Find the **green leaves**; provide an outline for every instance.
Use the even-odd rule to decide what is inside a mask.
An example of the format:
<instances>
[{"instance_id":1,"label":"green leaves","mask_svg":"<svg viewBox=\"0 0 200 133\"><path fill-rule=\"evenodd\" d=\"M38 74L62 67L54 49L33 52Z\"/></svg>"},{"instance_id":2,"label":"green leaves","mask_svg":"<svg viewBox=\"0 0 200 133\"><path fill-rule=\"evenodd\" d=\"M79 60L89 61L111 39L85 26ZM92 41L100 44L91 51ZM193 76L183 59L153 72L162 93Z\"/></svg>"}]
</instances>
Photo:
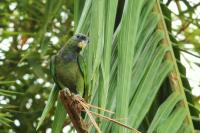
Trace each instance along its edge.
<instances>
[{"instance_id":1,"label":"green leaves","mask_svg":"<svg viewBox=\"0 0 200 133\"><path fill-rule=\"evenodd\" d=\"M117 92L116 97L117 95L117 101L116 110L117 118L128 118L128 112L129 96L129 92L131 88L131 84L132 66L134 58L136 44L137 42L137 33L139 21L139 16L142 9L143 0L139 1L134 0L130 1L126 0L128 1L125 1L125 4L121 21L121 28L119 32L117 47L118 53L118 57L117 86ZM114 129L115 132L126 132L126 131L123 127L119 127ZM125 123L127 123L127 120L124 120ZM138 6L133 6L136 5Z\"/></svg>"},{"instance_id":2,"label":"green leaves","mask_svg":"<svg viewBox=\"0 0 200 133\"><path fill-rule=\"evenodd\" d=\"M0 81L0 84L11 84L16 83L16 81Z\"/></svg>"},{"instance_id":3,"label":"green leaves","mask_svg":"<svg viewBox=\"0 0 200 133\"><path fill-rule=\"evenodd\" d=\"M114 0L110 1L102 0L75 0L74 14L71 6L74 1L68 1L60 0L56 1L50 0L46 1L28 1L24 0L16 3L18 3L16 11L12 13L9 9L9 4L2 4L5 10L0 5L0 10L5 18L0 23L3 27L2 38L12 36L9 52L0 51L5 57L5 59L1 59L0 64L4 65L0 72L0 82L1 88L7 91L0 91L1 94L20 107L19 111L33 111L41 108L47 95L51 85L50 80L52 79L47 71L51 54L55 54L61 46L53 44L51 40L57 37L61 44L71 36L73 32L87 34L90 38L90 42L89 46L86 50L85 64L81 63L86 75L85 81L87 89L91 91L92 96L89 102L94 105L114 111L115 115L108 114L98 110L92 110L94 111L113 118L130 126L135 127L144 132L193 132L193 125L186 122L191 117L186 106L182 106L183 101L187 103L183 92L183 88L180 87L178 92L172 92L172 88L175 90L179 87L170 87L174 83L181 85L180 78L169 83L168 76L176 65L175 58L172 60L166 60L166 54L173 53L170 45L166 46L167 42L162 40L168 38L168 33L166 28L158 26L162 15L160 11L153 11L156 4L156 0ZM50 115L50 111L53 107L57 98L58 91L55 86L50 93L48 101L38 124L38 128L44 123L46 129L51 123L53 132L61 132L66 115L63 105L58 101L55 112L54 122L43 120ZM98 123L103 132L127 132L129 131L110 122L105 122L99 118ZM27 132L38 117L38 112L31 116L22 115L20 119L21 126L19 128ZM2 110L2 114L0 114L0 122L7 125L10 121L6 118L11 118ZM39 107L28 109L25 107L26 103L29 99L33 100L33 104ZM25 92L26 98L19 93L10 93L10 89L16 89L16 91ZM197 43L194 37L188 37L187 41ZM62 21L62 14L67 15L67 21ZM199 30L193 30L192 36L199 34ZM72 17L74 15L75 26L73 28ZM199 121L198 117L193 117L193 121ZM25 46L29 46L26 51L21 48ZM38 83L38 78L43 79L42 83ZM12 119L18 119L18 113ZM189 36L188 30L184 36ZM32 37L32 42L26 41ZM93 127L90 132L95 132ZM182 1L188 6L188 2ZM191 108L195 108L190 102ZM40 99L35 99L39 95ZM13 95L17 96L14 100ZM192 10L191 6L188 10ZM15 83L16 79L19 82Z\"/></svg>"},{"instance_id":4,"label":"green leaves","mask_svg":"<svg viewBox=\"0 0 200 133\"><path fill-rule=\"evenodd\" d=\"M148 131L146 132L151 133L156 130L156 129L159 124L160 123L161 123L166 120L175 107L175 106L182 98L178 94L174 92L175 93L172 93L164 103L160 106L155 115L153 120L152 121L151 126L150 124Z\"/></svg>"},{"instance_id":5,"label":"green leaves","mask_svg":"<svg viewBox=\"0 0 200 133\"><path fill-rule=\"evenodd\" d=\"M2 125L6 125L6 126L10 127L10 123L14 122L10 119L11 115L3 113L0 113L0 122Z\"/></svg>"},{"instance_id":6,"label":"green leaves","mask_svg":"<svg viewBox=\"0 0 200 133\"><path fill-rule=\"evenodd\" d=\"M57 104L56 108L53 122L52 127L52 132L54 133L58 133L62 131L62 128L64 124L64 122L66 119L66 112L64 107L60 99L57 100Z\"/></svg>"},{"instance_id":7,"label":"green leaves","mask_svg":"<svg viewBox=\"0 0 200 133\"><path fill-rule=\"evenodd\" d=\"M0 124L4 125L5 126L10 127L10 126L13 121L11 119L12 115L8 112L5 113L4 110L10 110L8 109L13 107L8 105L2 105L4 104L0 103ZM14 91L4 90L0 90L0 95L1 97L8 96L6 97L11 97L15 94L20 95L18 94L22 94L23 93L19 93ZM8 84L12 83L12 81L1 81L2 84Z\"/></svg>"},{"instance_id":8,"label":"green leaves","mask_svg":"<svg viewBox=\"0 0 200 133\"><path fill-rule=\"evenodd\" d=\"M38 130L39 128L42 124L44 120L48 115L50 110L51 110L54 105L56 101L58 96L59 90L55 84L54 87L52 89L50 94L46 105L43 111L42 116L41 116L36 129ZM56 117L55 119L57 119Z\"/></svg>"},{"instance_id":9,"label":"green leaves","mask_svg":"<svg viewBox=\"0 0 200 133\"><path fill-rule=\"evenodd\" d=\"M88 83L93 92L91 102L92 103L101 107L105 107L116 112L116 116L108 115L126 123L131 126L150 132L154 132L164 128L169 121L173 123L176 118L178 120L176 129L172 126L166 127L174 132L183 129L178 129L184 122L185 117L187 113L186 108L179 107L177 103L182 100L181 95L177 93L172 93L169 87L167 91L170 95L164 94L169 99L164 99L164 103L162 105L156 95L165 90L160 90L163 82L167 82L166 78L174 67L174 62L165 59L166 53L172 53L169 47L162 44L161 41L166 37L163 33L166 29L157 30L157 27L160 20L160 12L152 12L154 6L156 1L155 0L147 1L126 0L124 6L122 13L122 17L117 29L113 33L114 19L118 19L118 14L116 14L116 7L117 1L110 2L93 0L90 8L86 7L89 15L91 12L91 18L85 21L90 21L90 29L89 33L91 42L87 51L88 56L87 60L88 68ZM100 121L100 124L102 131L125 132L128 130L110 123ZM153 117L153 121L147 114L151 109L158 111ZM144 118L148 120L150 123L146 130L140 128L145 125ZM152 109L154 101L158 103L158 106ZM164 125L158 125L158 121L163 121ZM84 6L83 13L86 13L86 8ZM80 21L79 25L83 25L83 21ZM89 0L85 2L89 4ZM87 29L83 32L87 33ZM176 111L172 110L176 107ZM119 119L121 118L129 118L127 119ZM103 112L99 111L97 112L101 113ZM171 115L165 115L167 114L173 114Z\"/></svg>"},{"instance_id":10,"label":"green leaves","mask_svg":"<svg viewBox=\"0 0 200 133\"><path fill-rule=\"evenodd\" d=\"M167 133L171 132L173 133L177 133L179 128L181 127L182 123L186 116L187 112L184 108L179 108L173 112L168 118L169 119L165 120L162 124L161 122L157 129L157 132L162 132Z\"/></svg>"},{"instance_id":11,"label":"green leaves","mask_svg":"<svg viewBox=\"0 0 200 133\"><path fill-rule=\"evenodd\" d=\"M110 75L110 70L111 66L110 61L111 63L112 46L113 34L114 30L115 22L117 7L118 0L111 0L113 1L108 1L104 8L105 12L105 19L104 42L103 55L103 59L102 59L100 68L102 72L102 85L100 89L99 90L99 107L105 108L106 107L106 103L108 94Z\"/></svg>"}]
</instances>

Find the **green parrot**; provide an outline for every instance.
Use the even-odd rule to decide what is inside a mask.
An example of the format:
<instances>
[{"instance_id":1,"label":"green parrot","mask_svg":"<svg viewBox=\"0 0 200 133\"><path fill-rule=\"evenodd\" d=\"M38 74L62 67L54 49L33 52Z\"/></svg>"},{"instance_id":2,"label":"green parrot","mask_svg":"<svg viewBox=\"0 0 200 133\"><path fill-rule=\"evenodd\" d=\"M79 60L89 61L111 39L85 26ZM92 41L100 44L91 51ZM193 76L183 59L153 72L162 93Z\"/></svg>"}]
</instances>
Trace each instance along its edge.
<instances>
[{"instance_id":1,"label":"green parrot","mask_svg":"<svg viewBox=\"0 0 200 133\"><path fill-rule=\"evenodd\" d=\"M85 67L84 58L82 57L82 53L89 41L88 37L82 34L77 34L73 36L72 36L56 55L52 56L50 63L50 71L52 76L55 83L52 89L50 94L46 105L40 118L37 128L38 129L41 125L51 109L54 105L56 100L57 100L58 94L61 89L66 89L71 93L83 97L85 89L84 78L85 71ZM61 107L62 105L63 104L58 103L62 101L58 100L57 114L59 115L63 114L63 117L65 114L65 110ZM65 118L64 116L63 121L63 123Z\"/></svg>"},{"instance_id":2,"label":"green parrot","mask_svg":"<svg viewBox=\"0 0 200 133\"><path fill-rule=\"evenodd\" d=\"M50 65L51 74L53 78L55 83L57 84L60 89L66 88L69 89L70 92L74 94L78 94L81 96L83 96L84 92L84 81L83 76L85 72L84 71L83 57L82 57L81 53L86 46L88 42L88 38L84 35L80 34L76 34L71 38L69 40L62 48L58 53L58 54L52 57Z\"/></svg>"}]
</instances>

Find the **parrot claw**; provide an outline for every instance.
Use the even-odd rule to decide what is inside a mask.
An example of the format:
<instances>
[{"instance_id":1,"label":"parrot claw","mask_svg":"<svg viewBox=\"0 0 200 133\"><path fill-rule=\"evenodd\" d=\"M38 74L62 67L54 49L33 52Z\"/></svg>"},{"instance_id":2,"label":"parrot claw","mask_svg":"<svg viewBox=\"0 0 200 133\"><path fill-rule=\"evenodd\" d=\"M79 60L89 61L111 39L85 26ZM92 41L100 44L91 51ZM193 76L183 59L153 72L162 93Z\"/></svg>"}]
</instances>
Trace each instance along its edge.
<instances>
[{"instance_id":1,"label":"parrot claw","mask_svg":"<svg viewBox=\"0 0 200 133\"><path fill-rule=\"evenodd\" d=\"M65 91L64 95L67 96L67 95L70 96L75 97L81 100L81 101L85 101L84 100L81 96L80 94L75 94L70 92L69 88L64 88L64 93Z\"/></svg>"},{"instance_id":2,"label":"parrot claw","mask_svg":"<svg viewBox=\"0 0 200 133\"><path fill-rule=\"evenodd\" d=\"M64 88L65 94L64 92L65 96L67 95L71 96L72 95L69 89L68 88Z\"/></svg>"}]
</instances>

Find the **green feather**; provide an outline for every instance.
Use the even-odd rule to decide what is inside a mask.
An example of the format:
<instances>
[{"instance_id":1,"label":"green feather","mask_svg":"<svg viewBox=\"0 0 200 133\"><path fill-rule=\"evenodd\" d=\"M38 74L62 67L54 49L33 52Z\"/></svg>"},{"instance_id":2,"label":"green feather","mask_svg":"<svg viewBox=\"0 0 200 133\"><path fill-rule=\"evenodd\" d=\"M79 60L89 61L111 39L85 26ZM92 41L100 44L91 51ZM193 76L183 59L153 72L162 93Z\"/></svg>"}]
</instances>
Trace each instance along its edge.
<instances>
[{"instance_id":1,"label":"green feather","mask_svg":"<svg viewBox=\"0 0 200 133\"><path fill-rule=\"evenodd\" d=\"M83 76L85 73L85 65L83 57L80 54L82 50L83 49L79 46L82 42L83 40L81 39L88 39L84 36L80 35L78 35L79 38L75 35L67 42L55 57L53 57L54 62L52 66L53 69L52 76L54 76L54 80L58 85L58 86L62 88L62 89L67 88L69 89L69 91L75 94L80 94L82 97L84 93L84 76Z\"/></svg>"},{"instance_id":2,"label":"green feather","mask_svg":"<svg viewBox=\"0 0 200 133\"><path fill-rule=\"evenodd\" d=\"M56 57L54 54L51 58L50 63L50 73L55 83L59 89L61 89L57 81L57 80L56 76L57 78L56 73Z\"/></svg>"},{"instance_id":3,"label":"green feather","mask_svg":"<svg viewBox=\"0 0 200 133\"><path fill-rule=\"evenodd\" d=\"M88 77L87 76L86 71L87 65L86 65L84 57L81 55L79 55L78 58L78 64L82 74L84 78L84 90L83 97L87 99L89 98L89 94L87 93L89 93L87 85L87 81L86 81Z\"/></svg>"}]
</instances>

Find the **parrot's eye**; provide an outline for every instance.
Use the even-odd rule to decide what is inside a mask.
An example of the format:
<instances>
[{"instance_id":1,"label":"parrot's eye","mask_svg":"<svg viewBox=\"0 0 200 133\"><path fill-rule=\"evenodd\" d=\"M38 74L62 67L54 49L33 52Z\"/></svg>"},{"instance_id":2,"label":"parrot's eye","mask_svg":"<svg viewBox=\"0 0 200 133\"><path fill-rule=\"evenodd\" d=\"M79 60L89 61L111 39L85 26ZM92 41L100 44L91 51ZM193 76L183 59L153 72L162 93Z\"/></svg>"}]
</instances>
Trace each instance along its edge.
<instances>
[{"instance_id":1,"label":"parrot's eye","mask_svg":"<svg viewBox=\"0 0 200 133\"><path fill-rule=\"evenodd\" d=\"M86 37L86 36L81 35L77 35L76 38L81 41L84 40L88 39Z\"/></svg>"},{"instance_id":2,"label":"parrot's eye","mask_svg":"<svg viewBox=\"0 0 200 133\"><path fill-rule=\"evenodd\" d=\"M80 37L81 36L77 35L77 39L80 39Z\"/></svg>"}]
</instances>

